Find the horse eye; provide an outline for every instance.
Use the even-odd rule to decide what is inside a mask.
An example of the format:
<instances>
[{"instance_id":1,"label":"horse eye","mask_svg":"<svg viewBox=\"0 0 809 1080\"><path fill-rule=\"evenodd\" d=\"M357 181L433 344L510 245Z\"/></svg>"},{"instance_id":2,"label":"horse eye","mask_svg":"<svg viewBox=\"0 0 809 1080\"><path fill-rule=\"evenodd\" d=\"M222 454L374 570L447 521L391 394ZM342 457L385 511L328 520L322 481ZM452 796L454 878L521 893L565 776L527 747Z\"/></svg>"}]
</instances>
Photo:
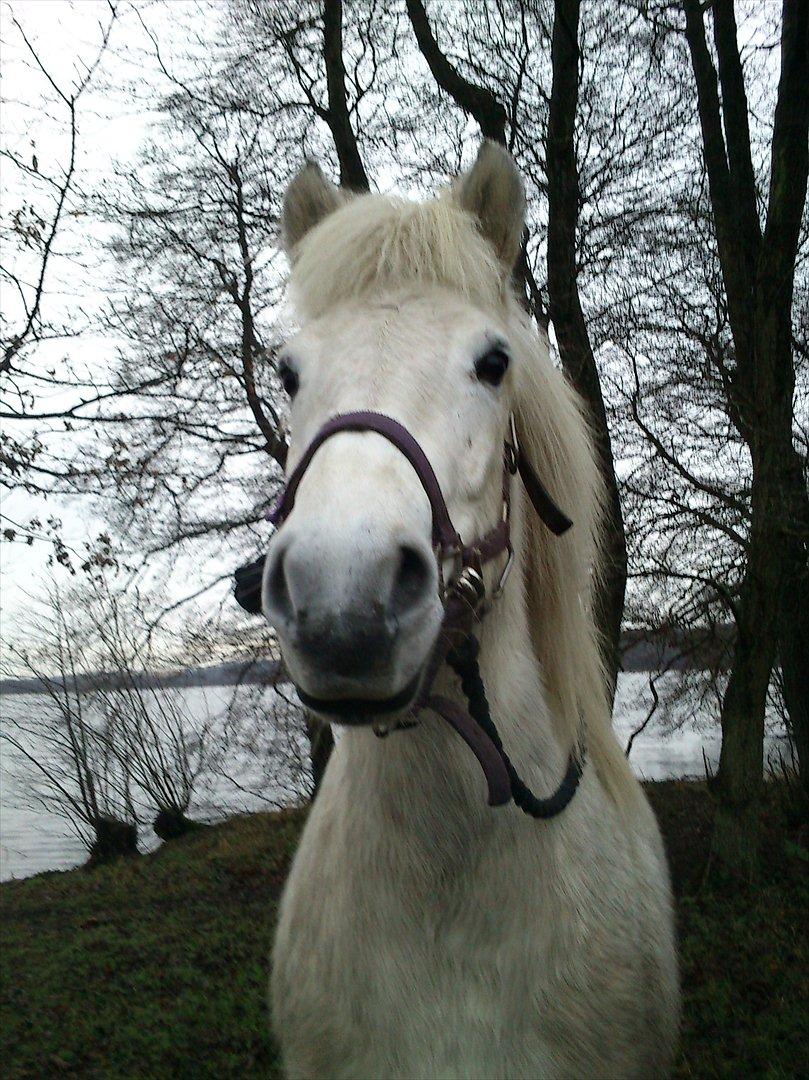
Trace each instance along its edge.
<instances>
[{"instance_id":1,"label":"horse eye","mask_svg":"<svg viewBox=\"0 0 809 1080\"><path fill-rule=\"evenodd\" d=\"M475 362L475 373L477 378L494 386L499 386L507 370L509 363L509 356L505 351L499 348L495 348L486 353Z\"/></svg>"},{"instance_id":2,"label":"horse eye","mask_svg":"<svg viewBox=\"0 0 809 1080\"><path fill-rule=\"evenodd\" d=\"M278 375L285 391L290 397L294 397L298 390L299 386L299 376L287 360L283 359L278 363Z\"/></svg>"}]
</instances>

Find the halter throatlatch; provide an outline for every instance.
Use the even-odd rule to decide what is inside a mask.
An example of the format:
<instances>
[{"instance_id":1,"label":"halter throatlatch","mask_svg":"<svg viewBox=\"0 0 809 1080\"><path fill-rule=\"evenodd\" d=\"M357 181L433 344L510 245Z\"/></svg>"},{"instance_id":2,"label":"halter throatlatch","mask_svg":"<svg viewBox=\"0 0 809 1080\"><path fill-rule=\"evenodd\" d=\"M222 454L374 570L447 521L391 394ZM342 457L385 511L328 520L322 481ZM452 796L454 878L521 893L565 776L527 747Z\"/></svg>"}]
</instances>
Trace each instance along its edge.
<instances>
[{"instance_id":1,"label":"halter throatlatch","mask_svg":"<svg viewBox=\"0 0 809 1080\"><path fill-rule=\"evenodd\" d=\"M418 442L400 423L384 415L364 410L334 416L318 431L288 478L267 519L280 528L293 509L297 489L318 448L333 435L344 431L375 432L390 441L409 461L429 498L432 514L432 539L438 565L444 615L441 630L411 714L414 718L425 707L443 717L463 739L475 755L487 780L489 805L498 806L513 800L525 813L538 818L551 818L565 808L575 794L582 771L581 753L571 752L565 777L557 790L547 799L534 796L519 777L505 751L491 716L477 661L479 647L472 628L502 589L513 560L510 532L510 476L519 473L533 507L546 526L558 537L573 525L569 518L559 509L520 450L513 421L504 450L503 509L500 521L487 533L466 546L455 529L434 470ZM235 597L242 607L253 613L260 613L264 557L236 571ZM458 674L468 705L467 711L450 698L431 693L434 680L444 661ZM482 565L504 554L506 562L495 588L487 598ZM377 735L413 726L415 720L403 720L388 727L375 725ZM455 562L455 575L444 585L442 564L450 558Z\"/></svg>"}]
</instances>

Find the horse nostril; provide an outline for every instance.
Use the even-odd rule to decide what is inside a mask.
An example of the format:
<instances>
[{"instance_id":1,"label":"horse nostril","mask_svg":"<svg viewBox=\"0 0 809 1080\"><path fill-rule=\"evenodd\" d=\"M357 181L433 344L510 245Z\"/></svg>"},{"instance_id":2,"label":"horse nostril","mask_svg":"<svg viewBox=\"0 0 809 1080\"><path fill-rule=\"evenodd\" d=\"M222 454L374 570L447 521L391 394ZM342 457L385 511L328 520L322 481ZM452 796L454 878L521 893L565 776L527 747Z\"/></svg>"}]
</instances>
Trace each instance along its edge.
<instances>
[{"instance_id":1,"label":"horse nostril","mask_svg":"<svg viewBox=\"0 0 809 1080\"><path fill-rule=\"evenodd\" d=\"M391 610L398 615L403 615L419 604L430 587L432 576L430 566L423 553L413 547L405 545L400 548L399 562L391 598Z\"/></svg>"},{"instance_id":2,"label":"horse nostril","mask_svg":"<svg viewBox=\"0 0 809 1080\"><path fill-rule=\"evenodd\" d=\"M289 591L286 572L286 558L287 550L283 549L277 553L269 569L266 586L266 597L268 609L274 617L279 617L284 620L290 620L293 615L293 607Z\"/></svg>"}]
</instances>

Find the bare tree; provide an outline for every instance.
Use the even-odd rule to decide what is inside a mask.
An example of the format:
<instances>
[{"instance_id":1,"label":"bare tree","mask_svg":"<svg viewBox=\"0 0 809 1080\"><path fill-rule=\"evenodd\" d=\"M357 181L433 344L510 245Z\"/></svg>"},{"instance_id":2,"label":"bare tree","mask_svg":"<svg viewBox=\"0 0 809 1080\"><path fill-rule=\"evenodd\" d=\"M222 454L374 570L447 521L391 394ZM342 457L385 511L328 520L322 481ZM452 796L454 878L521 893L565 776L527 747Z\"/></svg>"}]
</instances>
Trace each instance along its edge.
<instances>
[{"instance_id":1,"label":"bare tree","mask_svg":"<svg viewBox=\"0 0 809 1080\"><path fill-rule=\"evenodd\" d=\"M78 161L78 112L81 99L86 93L106 49L119 9L110 2L108 22L99 28L100 42L90 60L76 59L77 74L69 86L60 85L49 69L40 51L12 10L7 18L16 33L17 44L24 56L24 67L39 76L56 109L62 112L67 146L65 159L46 170L49 163L40 161L35 142L31 141L30 154L4 140L0 155L8 168L15 171L15 179L28 194L9 216L3 238L15 254L29 256L24 270L16 260L0 265L0 277L12 291L20 313L11 325L4 320L0 373L13 378L18 398L25 398L25 380L43 378L39 372L20 367L23 353L47 338L67 336L72 328L52 325L46 317L43 308L46 295L46 280L51 263L57 256L55 248L74 194Z\"/></svg>"},{"instance_id":2,"label":"bare tree","mask_svg":"<svg viewBox=\"0 0 809 1080\"><path fill-rule=\"evenodd\" d=\"M313 749L311 741L313 733L307 725L306 713L291 693L290 685L277 682L272 686L243 684L237 687L228 706L226 721L230 736L231 753L221 761L217 772L225 784L225 790L234 792L273 809L304 804L315 796L317 784L322 777L314 774L321 759Z\"/></svg>"},{"instance_id":3,"label":"bare tree","mask_svg":"<svg viewBox=\"0 0 809 1080\"><path fill-rule=\"evenodd\" d=\"M0 326L0 418L6 422L0 444L0 481L6 487L42 493L72 474L67 454L63 448L77 421L92 416L99 405L121 398L130 389L110 385L100 372L63 356L56 362L45 362L45 347L74 340L91 327L90 314L79 307L66 316L53 305L51 291L56 270L80 272L71 248L68 224L81 204L80 173L82 150L80 123L82 106L95 82L121 8L110 0L106 20L98 25L90 55L75 55L71 80L59 80L50 59L12 8L4 22L4 47L41 92L42 110L36 118L52 128L49 147L37 147L34 119L27 116L24 131L6 128L0 152L6 193L2 225L3 255L0 271L5 307ZM37 527L18 522L14 531L37 534ZM13 102L19 114L34 107L30 102Z\"/></svg>"},{"instance_id":4,"label":"bare tree","mask_svg":"<svg viewBox=\"0 0 809 1080\"><path fill-rule=\"evenodd\" d=\"M548 182L548 286L550 313L564 370L587 406L594 431L607 500L606 513L607 546L603 581L598 584L596 603L606 651L606 666L612 680L613 695L620 661L620 641L627 573L627 552L620 496L616 477L612 446L600 379L581 304L577 281L577 223L581 196L574 141L580 72L579 31L579 0L555 0L552 53L553 79L550 98L546 158Z\"/></svg>"},{"instance_id":5,"label":"bare tree","mask_svg":"<svg viewBox=\"0 0 809 1080\"><path fill-rule=\"evenodd\" d=\"M199 827L199 815L216 817L244 803L242 797L278 808L305 801L312 794L312 773L302 709L287 686L251 681L251 667L268 652L266 637L250 642L234 634L228 647L229 627L184 610L182 619L155 632L155 618L161 617L160 605L125 578L96 570L76 580L68 590L52 589L44 605L36 605L8 640L3 674L33 676L30 694L7 698L2 735L27 803L64 818L85 844L95 862L137 851L138 829L151 826L161 839L171 840ZM198 656L209 662L215 654L240 657L238 676L232 688L190 685L181 673Z\"/></svg>"},{"instance_id":6,"label":"bare tree","mask_svg":"<svg viewBox=\"0 0 809 1080\"><path fill-rule=\"evenodd\" d=\"M54 588L40 616L29 618L23 644L6 643L4 666L15 674L22 672L33 676L39 692L32 700L30 713L6 716L0 736L22 781L20 787L26 804L61 817L84 844L93 862L104 862L118 856L136 854L138 816L133 774L126 756L122 754L122 736L118 715L100 715L92 707L86 675L93 662L93 643L85 625L63 594Z\"/></svg>"},{"instance_id":7,"label":"bare tree","mask_svg":"<svg viewBox=\"0 0 809 1080\"><path fill-rule=\"evenodd\" d=\"M719 800L713 850L727 867L749 872L756 859L765 701L779 639L779 623L785 607L795 621L783 656L791 684L805 681L805 672L793 675L794 641L809 646L809 612L799 603L807 598L808 499L800 461L792 442L795 375L792 341L792 305L795 268L809 164L809 8L795 0L784 0L781 42L781 74L775 111L765 225L761 229L750 141L748 107L732 0L717 0L712 11L714 45L719 63L719 77L706 42L704 11L693 0L685 0L685 32L693 68L718 254L727 300L735 363L726 380L731 414L752 458L751 516L746 565L736 604L737 640L722 711L723 743L716 788ZM798 601L783 602L784 590L790 590Z\"/></svg>"},{"instance_id":8,"label":"bare tree","mask_svg":"<svg viewBox=\"0 0 809 1080\"><path fill-rule=\"evenodd\" d=\"M166 636L150 634L152 621L137 589L111 585L105 576L95 575L79 592L83 610L82 621L96 644L95 661L101 670L86 675L91 688L88 702L117 736L112 748L131 777L140 804L148 809L156 833L163 840L179 837L197 826L188 816L192 800L208 787L229 751L230 732L206 700L196 696L191 701L186 693L161 684L161 676L170 666L172 658L166 651Z\"/></svg>"}]
</instances>

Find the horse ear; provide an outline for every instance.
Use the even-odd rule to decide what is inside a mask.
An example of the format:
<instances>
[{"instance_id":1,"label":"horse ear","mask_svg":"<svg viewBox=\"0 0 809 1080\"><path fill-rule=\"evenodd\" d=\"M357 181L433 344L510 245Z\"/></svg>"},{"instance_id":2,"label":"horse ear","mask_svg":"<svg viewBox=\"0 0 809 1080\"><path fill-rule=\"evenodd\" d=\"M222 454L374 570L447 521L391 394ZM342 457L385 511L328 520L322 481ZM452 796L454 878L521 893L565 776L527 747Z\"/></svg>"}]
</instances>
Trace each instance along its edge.
<instances>
[{"instance_id":1,"label":"horse ear","mask_svg":"<svg viewBox=\"0 0 809 1080\"><path fill-rule=\"evenodd\" d=\"M343 205L345 198L341 190L327 179L316 162L309 161L296 175L289 184L284 196L281 223L282 242L289 257L293 262L296 247L308 232L328 215Z\"/></svg>"},{"instance_id":2,"label":"horse ear","mask_svg":"<svg viewBox=\"0 0 809 1080\"><path fill-rule=\"evenodd\" d=\"M513 268L519 252L525 217L525 196L523 183L513 158L502 146L490 140L484 140L480 147L475 163L469 171L458 178L455 185L455 196L461 207L474 216L484 237L491 243L498 257L510 272Z\"/></svg>"}]
</instances>

